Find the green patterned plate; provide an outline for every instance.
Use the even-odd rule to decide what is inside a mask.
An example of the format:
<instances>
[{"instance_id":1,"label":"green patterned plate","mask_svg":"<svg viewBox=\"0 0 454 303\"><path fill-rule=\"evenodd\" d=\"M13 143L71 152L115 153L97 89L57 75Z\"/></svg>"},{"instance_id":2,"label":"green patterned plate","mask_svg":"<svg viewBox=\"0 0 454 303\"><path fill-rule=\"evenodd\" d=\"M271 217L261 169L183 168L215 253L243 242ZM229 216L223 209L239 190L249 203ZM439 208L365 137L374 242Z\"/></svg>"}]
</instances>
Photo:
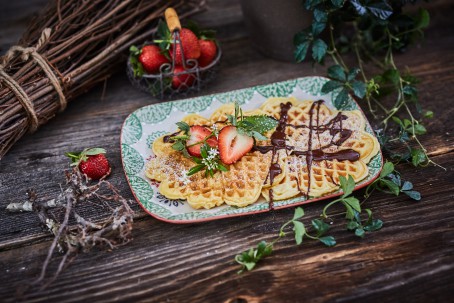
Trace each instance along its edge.
<instances>
[{"instance_id":1,"label":"green patterned plate","mask_svg":"<svg viewBox=\"0 0 454 303\"><path fill-rule=\"evenodd\" d=\"M196 210L192 208L183 200L169 200L158 192L158 184L147 179L144 174L146 161L152 156L151 145L155 139L166 133L173 132L176 128L175 123L179 121L189 113L197 113L208 118L214 110L224 103L239 102L245 110L257 108L269 97L282 97L293 96L302 100L316 100L323 99L329 106L333 107L332 102L340 91L335 91L327 95L321 94L321 88L328 79L321 77L305 77L271 84L258 86L234 91L182 100L149 105L136 110L126 118L122 128L121 139L121 153L122 161L127 180L136 199L146 212L158 219L174 223L190 223L243 215L268 211L270 206L263 198L255 203L243 208L236 208L225 205L208 210ZM373 181L379 174L383 164L382 154L378 153L368 164L369 170L369 176L357 184L355 189L363 187ZM274 202L275 209L290 207L329 198L340 195L340 191L315 199L307 199L299 197ZM341 110L351 110L360 109L357 103L350 97L348 102L342 105ZM370 124L366 123L366 131L373 134Z\"/></svg>"}]
</instances>

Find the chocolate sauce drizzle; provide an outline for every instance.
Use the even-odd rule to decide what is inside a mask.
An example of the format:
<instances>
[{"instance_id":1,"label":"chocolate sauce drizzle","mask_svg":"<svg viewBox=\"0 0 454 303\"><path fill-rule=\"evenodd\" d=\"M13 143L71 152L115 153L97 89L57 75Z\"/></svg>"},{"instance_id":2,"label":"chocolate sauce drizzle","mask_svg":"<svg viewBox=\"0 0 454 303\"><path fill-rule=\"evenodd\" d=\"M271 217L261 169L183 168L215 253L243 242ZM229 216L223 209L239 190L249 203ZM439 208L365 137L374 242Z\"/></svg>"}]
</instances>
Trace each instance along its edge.
<instances>
[{"instance_id":1,"label":"chocolate sauce drizzle","mask_svg":"<svg viewBox=\"0 0 454 303\"><path fill-rule=\"evenodd\" d=\"M308 198L311 185L311 169L313 161L334 160L345 161L343 160L356 161L360 158L359 153L351 149L340 150L330 153L322 150L334 146L340 146L352 135L352 131L347 129L343 129L342 121L348 118L340 112L333 118L324 125L320 125L320 107L324 100L314 101L309 111L309 125L295 125L287 123L288 117L288 112L293 105L289 102L280 104L280 116L276 129L271 136L271 145L267 146L254 146L252 151L258 151L264 154L271 151L272 155L269 171L265 183L266 183L269 177L270 184L273 184L274 178L283 172L278 162L279 158L278 151L282 149L286 150L287 155L305 156L308 174L308 186L305 194L300 188L300 180L297 179L298 190ZM286 127L301 128L305 128L309 129L308 144L308 149L305 151L295 150L295 146L288 146L286 141L287 137L285 133ZM317 149L312 149L314 133L316 134L317 138L321 146L320 134L328 130L332 138L330 143ZM273 210L273 189L269 188L269 208ZM316 113L315 119L316 125L313 125L314 109Z\"/></svg>"}]
</instances>

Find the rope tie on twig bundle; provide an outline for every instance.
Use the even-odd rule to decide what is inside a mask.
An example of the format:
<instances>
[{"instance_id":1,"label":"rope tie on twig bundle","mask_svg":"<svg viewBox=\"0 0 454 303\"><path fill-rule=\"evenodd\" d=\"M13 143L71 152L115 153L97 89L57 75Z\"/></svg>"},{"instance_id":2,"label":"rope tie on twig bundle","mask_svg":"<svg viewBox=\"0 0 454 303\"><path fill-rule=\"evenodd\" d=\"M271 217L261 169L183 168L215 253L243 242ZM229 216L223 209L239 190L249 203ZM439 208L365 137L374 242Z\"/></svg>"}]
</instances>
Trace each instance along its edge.
<instances>
[{"instance_id":1,"label":"rope tie on twig bundle","mask_svg":"<svg viewBox=\"0 0 454 303\"><path fill-rule=\"evenodd\" d=\"M59 97L60 111L63 111L67 105L67 101L64 95L60 82L52 70L51 66L44 57L36 51L48 40L51 32L50 28L43 29L43 31L35 47L29 47L25 48L17 45L10 48L4 57L3 64L0 64L0 80L3 79L8 87L12 90L17 97L19 101L26 111L30 122L30 132L35 132L39 125L39 122L33 104L26 93L19 84L10 76L5 72L4 67L14 56L16 52L21 53L21 59L24 61L28 61L30 57L41 67L53 86Z\"/></svg>"}]
</instances>

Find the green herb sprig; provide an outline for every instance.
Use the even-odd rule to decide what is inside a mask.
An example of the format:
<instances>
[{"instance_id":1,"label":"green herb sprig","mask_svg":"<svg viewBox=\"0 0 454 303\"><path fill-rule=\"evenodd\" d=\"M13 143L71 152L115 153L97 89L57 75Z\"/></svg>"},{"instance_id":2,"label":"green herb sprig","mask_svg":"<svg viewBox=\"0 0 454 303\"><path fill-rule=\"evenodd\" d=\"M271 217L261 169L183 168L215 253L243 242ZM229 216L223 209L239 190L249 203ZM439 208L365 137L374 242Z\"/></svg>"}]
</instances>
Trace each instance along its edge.
<instances>
[{"instance_id":1,"label":"green herb sprig","mask_svg":"<svg viewBox=\"0 0 454 303\"><path fill-rule=\"evenodd\" d=\"M201 155L202 158L192 157L193 161L197 164L188 171L187 176L190 176L202 170L205 170L205 177L209 176L213 177L215 172L219 170L224 172L229 171L227 167L223 165L219 157L219 152L215 149L210 147L207 143L203 143L200 149Z\"/></svg>"},{"instance_id":2,"label":"green herb sprig","mask_svg":"<svg viewBox=\"0 0 454 303\"><path fill-rule=\"evenodd\" d=\"M265 140L269 139L263 134L273 129L277 126L278 122L277 120L271 117L264 115L260 115L244 116L243 112L238 103L235 103L235 108L234 115L227 115L227 119L230 124L236 127L239 133L255 138L257 140Z\"/></svg>"}]
</instances>

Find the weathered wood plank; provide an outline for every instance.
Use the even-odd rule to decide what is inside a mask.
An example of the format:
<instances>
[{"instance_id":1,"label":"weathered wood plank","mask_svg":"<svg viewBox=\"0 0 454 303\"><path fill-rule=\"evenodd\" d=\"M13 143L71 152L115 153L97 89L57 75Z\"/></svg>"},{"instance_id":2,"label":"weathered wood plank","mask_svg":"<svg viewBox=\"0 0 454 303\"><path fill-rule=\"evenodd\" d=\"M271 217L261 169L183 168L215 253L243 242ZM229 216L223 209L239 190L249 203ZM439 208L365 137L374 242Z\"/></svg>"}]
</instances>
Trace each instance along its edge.
<instances>
[{"instance_id":1,"label":"weathered wood plank","mask_svg":"<svg viewBox=\"0 0 454 303\"><path fill-rule=\"evenodd\" d=\"M431 166L424 171L430 180L418 180L414 186L426 193L437 183L437 192L432 191L419 203L404 197L395 198L384 194L377 194L366 203L385 224L379 232L369 234L362 240L344 230L342 217L334 217L336 226L331 233L339 241L335 248L327 248L318 243L308 242L297 248L291 236L276 245L275 253L252 272L239 276L235 273L238 267L232 260L235 254L255 244L261 239L271 240L276 235L280 225L292 216L292 209L256 215L246 220L240 217L202 224L184 225L172 225L147 217L135 222L134 241L113 252L94 252L80 256L48 289L29 298L31 302L50 301L67 302L89 300L104 302L115 300L170 302L204 301L229 302L240 297L250 302L294 302L296 297L311 298L311 302L332 301L347 302L358 300L393 302L396 294L404 302L424 301L430 299L447 300L454 281L453 233L454 201L450 187L453 170L447 172ZM49 241L0 253L1 297L6 298L13 296L15 286L38 275ZM325 203L315 203L305 207L307 222L317 217ZM442 165L453 167L454 161L451 153L434 158ZM413 180L420 172L407 170L405 176Z\"/></svg>"}]
</instances>

